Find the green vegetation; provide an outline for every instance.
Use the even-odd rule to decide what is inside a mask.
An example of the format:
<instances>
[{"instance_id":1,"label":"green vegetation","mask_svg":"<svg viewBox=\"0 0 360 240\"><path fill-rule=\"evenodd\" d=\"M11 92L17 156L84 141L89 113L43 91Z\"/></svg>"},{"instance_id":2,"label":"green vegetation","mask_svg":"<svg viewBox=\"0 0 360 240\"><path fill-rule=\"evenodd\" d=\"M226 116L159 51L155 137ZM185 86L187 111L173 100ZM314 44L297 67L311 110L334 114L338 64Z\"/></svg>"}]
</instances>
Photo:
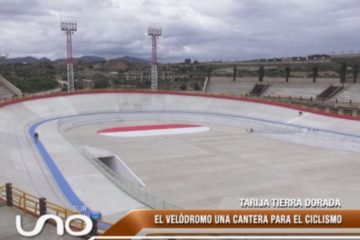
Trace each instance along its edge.
<instances>
[{"instance_id":1,"label":"green vegetation","mask_svg":"<svg viewBox=\"0 0 360 240\"><path fill-rule=\"evenodd\" d=\"M267 77L284 77L286 76L286 72L284 67L280 67L276 68L264 69L264 75Z\"/></svg>"},{"instance_id":2,"label":"green vegetation","mask_svg":"<svg viewBox=\"0 0 360 240\"><path fill-rule=\"evenodd\" d=\"M8 80L24 92L29 93L50 90L59 86L58 82L55 79L55 70L51 63L45 62L44 63L34 64L18 64L0 65L0 74L4 76Z\"/></svg>"},{"instance_id":3,"label":"green vegetation","mask_svg":"<svg viewBox=\"0 0 360 240\"><path fill-rule=\"evenodd\" d=\"M332 62L337 63L335 64L340 65L345 62L350 66L357 64L360 64L360 57L356 56L352 57L337 57L332 59Z\"/></svg>"},{"instance_id":4,"label":"green vegetation","mask_svg":"<svg viewBox=\"0 0 360 240\"><path fill-rule=\"evenodd\" d=\"M196 91L200 91L201 89L201 84L200 86L199 82L195 82L193 85L193 89Z\"/></svg>"},{"instance_id":5,"label":"green vegetation","mask_svg":"<svg viewBox=\"0 0 360 240\"><path fill-rule=\"evenodd\" d=\"M230 77L234 77L234 65L237 78L246 77L255 77L261 80L266 77L281 78L303 77L314 78L337 78L341 77L343 81L352 82L354 78L357 74L360 62L360 57L331 58L327 61L319 62L291 62L255 63L213 62L204 63L188 58L180 63L159 64L158 68L159 76L165 76L159 78L159 88L165 90L191 90L200 91L204 82L205 78L209 76ZM150 66L148 63L137 63L116 59L97 63L87 62L76 59L74 62L74 68L76 84L76 89L87 88L137 88L146 89L150 88L149 74ZM38 62L30 64L0 64L0 74L26 93L44 91L59 87L57 80L66 87L67 72L66 63L63 59L56 61L52 61ZM134 74L138 74L142 77L134 77ZM166 75L160 75L161 72L166 73Z\"/></svg>"},{"instance_id":6,"label":"green vegetation","mask_svg":"<svg viewBox=\"0 0 360 240\"><path fill-rule=\"evenodd\" d=\"M187 87L186 83L180 85L180 90L185 91L187 90Z\"/></svg>"},{"instance_id":7,"label":"green vegetation","mask_svg":"<svg viewBox=\"0 0 360 240\"><path fill-rule=\"evenodd\" d=\"M259 69L259 81L262 82L264 77L264 72L265 74L264 68L262 65Z\"/></svg>"},{"instance_id":8,"label":"green vegetation","mask_svg":"<svg viewBox=\"0 0 360 240\"><path fill-rule=\"evenodd\" d=\"M110 83L109 79L105 76L101 74L95 74L93 78L94 82L94 88L97 89L107 88L110 87Z\"/></svg>"},{"instance_id":9,"label":"green vegetation","mask_svg":"<svg viewBox=\"0 0 360 240\"><path fill-rule=\"evenodd\" d=\"M340 82L344 83L346 80L346 74L347 66L346 62L343 62L341 66L340 73Z\"/></svg>"}]
</instances>

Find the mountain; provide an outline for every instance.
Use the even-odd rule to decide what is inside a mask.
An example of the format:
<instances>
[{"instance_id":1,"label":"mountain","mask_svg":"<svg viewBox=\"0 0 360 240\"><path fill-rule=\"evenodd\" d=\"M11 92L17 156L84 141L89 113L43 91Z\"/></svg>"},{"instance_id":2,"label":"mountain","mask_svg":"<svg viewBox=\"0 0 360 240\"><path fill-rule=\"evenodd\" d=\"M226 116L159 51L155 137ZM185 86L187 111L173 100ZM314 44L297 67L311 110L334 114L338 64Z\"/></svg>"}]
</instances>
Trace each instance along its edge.
<instances>
[{"instance_id":1,"label":"mountain","mask_svg":"<svg viewBox=\"0 0 360 240\"><path fill-rule=\"evenodd\" d=\"M65 64L67 59L63 58L57 59L53 61L52 61L47 58L37 58L30 56L25 56L27 57L9 58L1 59L1 63L8 64L30 64L42 62L48 62L50 61L56 64ZM83 56L79 58L74 58L74 61L79 60L86 63L104 63L108 61L103 57L87 55L88 56ZM128 56L124 56L119 58L108 60L110 61L112 60L125 62L129 63L148 64L151 62L149 61L144 59Z\"/></svg>"},{"instance_id":2,"label":"mountain","mask_svg":"<svg viewBox=\"0 0 360 240\"><path fill-rule=\"evenodd\" d=\"M25 64L29 64L41 62L47 62L51 61L47 58L37 58L30 56L25 56L27 57L10 58L5 59L3 62L6 64L20 64L18 63Z\"/></svg>"},{"instance_id":3,"label":"mountain","mask_svg":"<svg viewBox=\"0 0 360 240\"><path fill-rule=\"evenodd\" d=\"M79 58L74 58L75 63L78 59L79 60L86 63L95 63L106 62L106 59L98 56L83 56ZM57 64L66 64L66 58L60 58L53 61L53 62Z\"/></svg>"},{"instance_id":4,"label":"mountain","mask_svg":"<svg viewBox=\"0 0 360 240\"><path fill-rule=\"evenodd\" d=\"M106 59L101 57L95 56L83 56L79 58L80 60L84 62L91 63L106 62Z\"/></svg>"},{"instance_id":5,"label":"mountain","mask_svg":"<svg viewBox=\"0 0 360 240\"><path fill-rule=\"evenodd\" d=\"M124 71L128 69L129 67L129 62L122 59L110 59L110 60L103 64L102 68L106 70L107 71L120 71L118 70Z\"/></svg>"},{"instance_id":6,"label":"mountain","mask_svg":"<svg viewBox=\"0 0 360 240\"><path fill-rule=\"evenodd\" d=\"M126 61L130 63L141 63L146 64L151 63L147 60L146 60L139 58L128 56L124 56L120 58L118 58L118 60L122 60Z\"/></svg>"},{"instance_id":7,"label":"mountain","mask_svg":"<svg viewBox=\"0 0 360 240\"><path fill-rule=\"evenodd\" d=\"M52 63L57 64L66 64L66 59L64 58L60 58L52 61L54 62Z\"/></svg>"},{"instance_id":8,"label":"mountain","mask_svg":"<svg viewBox=\"0 0 360 240\"><path fill-rule=\"evenodd\" d=\"M149 61L139 58L128 56L125 56L121 57L108 60L109 61L122 61L130 63L137 63L146 64L150 63ZM75 58L75 60L78 59L84 62L89 63L103 63L108 61L105 58L97 56L93 56L89 55L90 56L83 56L79 58ZM65 59L58 59L54 60L54 63L63 63L67 60Z\"/></svg>"}]
</instances>

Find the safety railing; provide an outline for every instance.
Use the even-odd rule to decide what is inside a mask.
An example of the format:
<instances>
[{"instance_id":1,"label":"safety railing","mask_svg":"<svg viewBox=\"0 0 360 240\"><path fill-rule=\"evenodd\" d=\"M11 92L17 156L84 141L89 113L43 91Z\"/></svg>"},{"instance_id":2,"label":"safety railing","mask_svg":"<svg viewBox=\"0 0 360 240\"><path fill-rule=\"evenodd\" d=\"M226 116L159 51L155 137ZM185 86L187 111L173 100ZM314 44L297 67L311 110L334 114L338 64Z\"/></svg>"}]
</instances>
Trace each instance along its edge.
<instances>
[{"instance_id":1,"label":"safety railing","mask_svg":"<svg viewBox=\"0 0 360 240\"><path fill-rule=\"evenodd\" d=\"M40 216L44 214L52 214L57 216L64 220L66 220L70 216L79 214L79 212L69 209L63 207L54 203L48 201L44 198L39 198L35 196L25 192L15 187L14 188L11 184L7 184L0 187L0 201L5 202L9 206L13 206L29 214L36 216ZM98 233L103 233L107 228L106 226L110 227L113 224L102 220L98 220L96 228ZM84 222L78 219L71 220L70 228L81 230L85 227Z\"/></svg>"}]
</instances>

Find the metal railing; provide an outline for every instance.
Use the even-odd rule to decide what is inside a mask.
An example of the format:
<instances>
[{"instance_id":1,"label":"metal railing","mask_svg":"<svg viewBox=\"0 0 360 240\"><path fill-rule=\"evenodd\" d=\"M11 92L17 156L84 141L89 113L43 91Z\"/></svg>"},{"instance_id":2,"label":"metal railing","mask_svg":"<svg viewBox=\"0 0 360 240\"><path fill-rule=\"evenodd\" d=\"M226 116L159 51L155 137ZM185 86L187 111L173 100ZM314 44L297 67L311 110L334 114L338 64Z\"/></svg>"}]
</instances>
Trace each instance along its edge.
<instances>
[{"instance_id":1,"label":"metal railing","mask_svg":"<svg viewBox=\"0 0 360 240\"><path fill-rule=\"evenodd\" d=\"M63 207L54 203L48 201L44 198L39 198L23 191L18 188L14 187L10 184L5 184L7 185L0 186L0 202L6 202L7 205L15 207L25 212L34 216L40 216L44 214L52 214L57 216L65 220L70 216L80 214L79 212L69 209ZM84 228L85 226L83 221L74 218L70 225L72 228L80 230ZM110 226L113 224L105 221L99 220L97 226L97 233L103 233L107 229L102 226Z\"/></svg>"}]
</instances>

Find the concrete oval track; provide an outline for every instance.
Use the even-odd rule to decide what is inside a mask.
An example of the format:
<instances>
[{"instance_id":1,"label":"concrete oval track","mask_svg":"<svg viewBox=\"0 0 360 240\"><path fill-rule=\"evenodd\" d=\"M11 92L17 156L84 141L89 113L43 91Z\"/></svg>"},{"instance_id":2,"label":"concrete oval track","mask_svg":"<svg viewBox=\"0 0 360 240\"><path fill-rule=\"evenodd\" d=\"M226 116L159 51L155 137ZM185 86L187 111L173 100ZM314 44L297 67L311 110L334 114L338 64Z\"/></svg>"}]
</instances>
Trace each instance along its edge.
<instances>
[{"instance_id":1,"label":"concrete oval track","mask_svg":"<svg viewBox=\"0 0 360 240\"><path fill-rule=\"evenodd\" d=\"M186 121L204 122L243 128L253 126L261 131L255 133L262 137L282 140L284 149L287 142L302 144L324 148L338 156L343 156L342 162L331 161L327 164L326 159L313 159L312 164L323 171L319 181L326 182L320 186L336 185L334 196L342 197L347 207L359 207L352 201L360 196L358 185L360 178L357 173L360 168L359 163L354 159L358 156L360 124L355 118L339 118L314 112L304 112L303 116L298 115L298 109L280 104L269 104L243 99L237 99L189 94L156 93L146 92L98 92L67 95L49 96L6 104L0 108L1 168L0 182L9 182L29 192L39 196L45 196L50 200L65 206L80 208L85 205L93 210L101 211L108 220L114 220L130 209L148 207L142 202L138 201L123 191L93 165L88 160L74 143L65 136L59 127L59 121L74 122L74 127L97 124L102 120L111 121L111 117L104 116L127 116L129 120L138 114L141 118L163 116L162 120L171 118ZM40 142L36 142L32 136L36 130L40 135ZM319 194L319 197L329 196L330 188ZM301 132L307 132L299 138L290 137ZM333 170L343 168L342 174L335 174ZM314 137L318 140L312 143L306 140ZM311 162L306 162L306 169L311 169ZM315 145L322 141L326 142L323 146ZM308 182L305 186L309 186L316 182ZM241 197L241 189L236 194ZM249 179L249 188L251 188L251 179ZM224 202L235 200L229 198ZM266 131L273 128L277 131ZM274 165L280 164L274 160ZM291 134L284 135L284 131ZM323 163L323 168L319 167Z\"/></svg>"}]
</instances>

